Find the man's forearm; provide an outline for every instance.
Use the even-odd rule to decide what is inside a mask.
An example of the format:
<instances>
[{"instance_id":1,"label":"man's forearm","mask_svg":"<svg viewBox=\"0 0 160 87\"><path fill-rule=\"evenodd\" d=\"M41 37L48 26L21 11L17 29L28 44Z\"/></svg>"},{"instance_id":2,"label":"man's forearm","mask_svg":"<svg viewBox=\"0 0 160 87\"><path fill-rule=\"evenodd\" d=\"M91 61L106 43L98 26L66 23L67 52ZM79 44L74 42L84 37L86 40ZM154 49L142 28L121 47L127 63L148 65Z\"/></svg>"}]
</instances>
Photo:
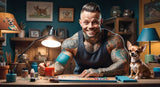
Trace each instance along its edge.
<instances>
[{"instance_id":1,"label":"man's forearm","mask_svg":"<svg viewBox=\"0 0 160 87\"><path fill-rule=\"evenodd\" d=\"M99 68L97 69L100 74L103 74L103 76L110 76L121 75L129 73L128 72L128 66L127 62L121 63L123 62L118 61L120 62L115 63L108 67L104 68Z\"/></svg>"},{"instance_id":2,"label":"man's forearm","mask_svg":"<svg viewBox=\"0 0 160 87\"><path fill-rule=\"evenodd\" d=\"M111 58L113 62L113 64L108 67L104 68L100 68L98 69L99 73L101 73L105 76L111 76L120 75L128 73L128 66L127 57L127 53L125 49L116 49L112 50L111 54Z\"/></svg>"},{"instance_id":3,"label":"man's forearm","mask_svg":"<svg viewBox=\"0 0 160 87\"><path fill-rule=\"evenodd\" d=\"M58 62L55 62L55 75L58 75L63 74L64 68L64 66Z\"/></svg>"}]
</instances>

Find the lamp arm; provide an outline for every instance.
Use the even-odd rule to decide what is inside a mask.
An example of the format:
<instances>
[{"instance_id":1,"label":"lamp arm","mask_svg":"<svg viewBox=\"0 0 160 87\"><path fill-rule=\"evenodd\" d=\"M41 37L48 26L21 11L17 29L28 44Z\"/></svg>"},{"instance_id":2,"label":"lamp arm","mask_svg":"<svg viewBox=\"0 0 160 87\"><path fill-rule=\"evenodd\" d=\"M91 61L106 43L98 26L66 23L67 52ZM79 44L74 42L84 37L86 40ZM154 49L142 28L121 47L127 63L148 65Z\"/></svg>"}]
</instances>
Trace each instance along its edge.
<instances>
[{"instance_id":1,"label":"lamp arm","mask_svg":"<svg viewBox=\"0 0 160 87\"><path fill-rule=\"evenodd\" d=\"M25 49L22 53L18 55L18 59L31 47L36 41L46 37L50 35L45 35L43 36L42 36L36 39Z\"/></svg>"}]
</instances>

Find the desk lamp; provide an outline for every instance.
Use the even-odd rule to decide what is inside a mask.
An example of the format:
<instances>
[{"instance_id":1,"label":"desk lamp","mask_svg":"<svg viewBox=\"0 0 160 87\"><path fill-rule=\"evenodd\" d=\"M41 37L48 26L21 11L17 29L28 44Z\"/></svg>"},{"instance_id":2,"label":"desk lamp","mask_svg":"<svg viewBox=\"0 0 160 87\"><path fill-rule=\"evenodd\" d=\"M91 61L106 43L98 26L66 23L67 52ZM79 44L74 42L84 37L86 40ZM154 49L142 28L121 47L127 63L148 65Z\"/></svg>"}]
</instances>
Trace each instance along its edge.
<instances>
[{"instance_id":1,"label":"desk lamp","mask_svg":"<svg viewBox=\"0 0 160 87\"><path fill-rule=\"evenodd\" d=\"M155 28L146 28L142 29L142 31L139 37L138 38L137 42L149 42L149 54L145 55L145 62L148 63L150 62L148 61L153 61L154 59L154 55L151 55L151 41L159 41L159 37L157 33Z\"/></svg>"},{"instance_id":2,"label":"desk lamp","mask_svg":"<svg viewBox=\"0 0 160 87\"><path fill-rule=\"evenodd\" d=\"M2 34L3 33L20 33L20 29L13 14L4 12L0 12L0 55L3 55L2 46L3 41L4 43L4 38Z\"/></svg>"},{"instance_id":3,"label":"desk lamp","mask_svg":"<svg viewBox=\"0 0 160 87\"><path fill-rule=\"evenodd\" d=\"M61 44L56 37L55 35L54 37L54 29L52 26L48 35L46 35L42 36L34 40L20 55L18 55L18 59L20 59L20 58L32 45L37 41L41 39L46 38L40 43L43 45L47 47L54 48L61 46Z\"/></svg>"}]
</instances>

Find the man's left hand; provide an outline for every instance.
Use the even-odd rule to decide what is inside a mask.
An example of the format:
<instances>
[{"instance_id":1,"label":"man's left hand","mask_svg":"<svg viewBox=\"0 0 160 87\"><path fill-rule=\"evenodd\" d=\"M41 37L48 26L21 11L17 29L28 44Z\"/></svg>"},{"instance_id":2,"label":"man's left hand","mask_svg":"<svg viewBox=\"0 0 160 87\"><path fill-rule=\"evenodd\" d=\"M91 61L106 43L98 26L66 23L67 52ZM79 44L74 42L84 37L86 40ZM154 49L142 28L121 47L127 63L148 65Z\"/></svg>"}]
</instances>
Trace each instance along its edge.
<instances>
[{"instance_id":1,"label":"man's left hand","mask_svg":"<svg viewBox=\"0 0 160 87\"><path fill-rule=\"evenodd\" d=\"M93 76L96 77L100 77L104 75L100 74L98 70L97 69L93 69L91 68L89 69L85 69L80 75L80 77L89 77Z\"/></svg>"}]
</instances>

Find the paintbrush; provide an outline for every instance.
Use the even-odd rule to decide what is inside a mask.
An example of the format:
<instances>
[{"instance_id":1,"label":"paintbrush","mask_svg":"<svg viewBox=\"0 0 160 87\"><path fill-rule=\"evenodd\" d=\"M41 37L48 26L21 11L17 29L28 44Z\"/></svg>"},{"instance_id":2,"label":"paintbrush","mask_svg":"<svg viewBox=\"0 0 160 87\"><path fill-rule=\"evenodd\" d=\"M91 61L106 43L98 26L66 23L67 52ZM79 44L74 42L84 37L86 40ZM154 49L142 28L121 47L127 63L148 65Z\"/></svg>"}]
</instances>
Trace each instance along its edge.
<instances>
[{"instance_id":1,"label":"paintbrush","mask_svg":"<svg viewBox=\"0 0 160 87\"><path fill-rule=\"evenodd\" d=\"M11 53L8 54L6 51L7 64L10 64L11 62Z\"/></svg>"}]
</instances>

